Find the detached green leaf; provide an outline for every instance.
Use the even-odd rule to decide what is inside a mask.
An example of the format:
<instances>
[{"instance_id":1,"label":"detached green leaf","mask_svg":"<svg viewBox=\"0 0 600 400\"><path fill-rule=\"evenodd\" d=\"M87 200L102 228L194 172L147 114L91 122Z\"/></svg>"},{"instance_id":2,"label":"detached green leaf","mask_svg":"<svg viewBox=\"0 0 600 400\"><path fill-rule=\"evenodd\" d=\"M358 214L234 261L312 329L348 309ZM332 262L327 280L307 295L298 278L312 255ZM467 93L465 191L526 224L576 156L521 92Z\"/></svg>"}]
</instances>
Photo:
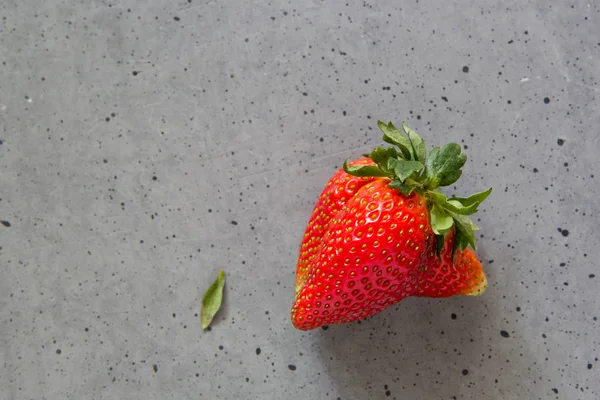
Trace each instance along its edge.
<instances>
[{"instance_id":1,"label":"detached green leaf","mask_svg":"<svg viewBox=\"0 0 600 400\"><path fill-rule=\"evenodd\" d=\"M458 144L450 143L442 147L436 147L432 149L426 163L426 171L428 179L427 187L434 189L439 186L447 186L457 181L460 177L462 173L461 169L465 163L467 158L466 154L461 154L461 148Z\"/></svg>"},{"instance_id":2,"label":"detached green leaf","mask_svg":"<svg viewBox=\"0 0 600 400\"><path fill-rule=\"evenodd\" d=\"M416 132L410 128L402 121L402 127L405 133L408 135L416 160L424 163L426 160L426 146L424 142L420 136Z\"/></svg>"},{"instance_id":3,"label":"detached green leaf","mask_svg":"<svg viewBox=\"0 0 600 400\"><path fill-rule=\"evenodd\" d=\"M396 175L399 180L404 181L415 172L417 172L423 169L424 165L418 161L396 160L398 159L389 158L387 167L395 172Z\"/></svg>"},{"instance_id":4,"label":"detached green leaf","mask_svg":"<svg viewBox=\"0 0 600 400\"><path fill-rule=\"evenodd\" d=\"M388 143L393 144L399 147L405 159L409 160L414 159L412 150L412 146L409 139L401 132L390 122L387 124L382 121L378 121L378 126L384 134L383 140Z\"/></svg>"},{"instance_id":5,"label":"detached green leaf","mask_svg":"<svg viewBox=\"0 0 600 400\"><path fill-rule=\"evenodd\" d=\"M478 205L482 203L492 192L491 186L488 190L481 192L477 193L466 198L454 197L450 198L449 201L456 201L460 202L463 206L467 207L473 204L477 204Z\"/></svg>"},{"instance_id":6,"label":"detached green leaf","mask_svg":"<svg viewBox=\"0 0 600 400\"><path fill-rule=\"evenodd\" d=\"M210 286L204 294L202 299L201 318L202 329L206 329L210 324L221 306L225 281L225 275L224 271L220 271L217 278Z\"/></svg>"},{"instance_id":7,"label":"detached green leaf","mask_svg":"<svg viewBox=\"0 0 600 400\"><path fill-rule=\"evenodd\" d=\"M362 177L366 176L387 177L391 175L377 166L369 165L359 165L349 166L347 160L343 163L343 168L345 172L351 175L356 176Z\"/></svg>"},{"instance_id":8,"label":"detached green leaf","mask_svg":"<svg viewBox=\"0 0 600 400\"><path fill-rule=\"evenodd\" d=\"M430 212L431 221L431 225L433 232L437 235L443 235L454 225L454 221L451 215L446 211L440 207L436 204L434 204Z\"/></svg>"}]
</instances>

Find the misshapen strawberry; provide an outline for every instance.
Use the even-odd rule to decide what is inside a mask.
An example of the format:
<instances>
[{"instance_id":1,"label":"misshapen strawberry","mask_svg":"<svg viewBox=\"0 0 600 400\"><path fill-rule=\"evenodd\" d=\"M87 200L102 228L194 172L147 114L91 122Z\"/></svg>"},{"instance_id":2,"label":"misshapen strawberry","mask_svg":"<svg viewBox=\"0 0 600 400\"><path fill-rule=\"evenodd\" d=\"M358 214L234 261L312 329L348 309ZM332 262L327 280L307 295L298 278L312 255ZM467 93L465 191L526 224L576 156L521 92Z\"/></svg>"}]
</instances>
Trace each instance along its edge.
<instances>
[{"instance_id":1,"label":"misshapen strawberry","mask_svg":"<svg viewBox=\"0 0 600 400\"><path fill-rule=\"evenodd\" d=\"M379 126L384 133L384 140L396 146L386 149L378 147L365 157L347 165L333 176L321 194L310 219L301 245L296 278L296 298L291 312L292 322L297 328L306 330L329 324L352 322L375 314L409 296L446 297L457 295L479 295L485 290L487 283L481 264L468 246L475 248L474 232L477 228L468 217L477 211L477 207L490 194L491 189L466 198L448 198L438 191L438 187L452 184L459 178L466 159L459 146L454 144L433 148L427 158L425 144L418 135L403 124L403 134L392 125L380 122Z\"/></svg>"}]
</instances>

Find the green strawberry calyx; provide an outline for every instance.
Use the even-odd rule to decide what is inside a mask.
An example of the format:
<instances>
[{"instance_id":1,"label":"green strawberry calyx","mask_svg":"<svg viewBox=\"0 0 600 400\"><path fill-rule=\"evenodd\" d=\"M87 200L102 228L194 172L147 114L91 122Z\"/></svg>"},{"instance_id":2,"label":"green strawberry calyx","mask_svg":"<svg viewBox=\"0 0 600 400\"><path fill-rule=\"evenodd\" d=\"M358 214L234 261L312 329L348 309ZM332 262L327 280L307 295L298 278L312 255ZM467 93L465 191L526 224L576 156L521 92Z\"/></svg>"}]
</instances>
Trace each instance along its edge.
<instances>
[{"instance_id":1,"label":"green strawberry calyx","mask_svg":"<svg viewBox=\"0 0 600 400\"><path fill-rule=\"evenodd\" d=\"M475 232L478 228L469 217L477 212L478 206L490 195L492 188L465 198L461 197L448 197L440 192L440 187L452 185L460 178L467 156L461 152L461 146L455 143L449 143L441 147L435 147L427 154L426 144L417 133L402 123L402 131L396 128L391 122L387 123L378 120L378 126L382 130L384 141L395 146L387 148L377 147L370 153L363 156L371 158L376 165L359 165L349 166L346 160L343 167L345 172L354 176L370 176L385 177L390 179L389 187L399 190L402 194L407 195L416 192L426 199L431 227L436 237L438 258L443 247L445 235L454 227L456 235L452 255L459 247L463 252L469 245L476 251Z\"/></svg>"}]
</instances>

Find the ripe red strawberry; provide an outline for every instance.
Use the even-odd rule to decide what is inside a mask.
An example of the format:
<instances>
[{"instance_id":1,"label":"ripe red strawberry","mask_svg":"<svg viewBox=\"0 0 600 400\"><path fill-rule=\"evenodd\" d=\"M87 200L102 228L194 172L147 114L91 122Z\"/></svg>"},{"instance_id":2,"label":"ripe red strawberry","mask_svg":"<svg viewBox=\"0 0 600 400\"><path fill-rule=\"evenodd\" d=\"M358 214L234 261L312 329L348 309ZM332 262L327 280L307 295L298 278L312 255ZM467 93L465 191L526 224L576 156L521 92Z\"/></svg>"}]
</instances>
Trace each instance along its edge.
<instances>
[{"instance_id":1,"label":"ripe red strawberry","mask_svg":"<svg viewBox=\"0 0 600 400\"><path fill-rule=\"evenodd\" d=\"M298 329L309 330L323 325L351 322L373 315L409 296L446 297L457 295L479 295L485 290L487 283L481 264L468 246L475 248L473 231L478 228L467 218L476 212L478 205L490 194L491 189L466 198L448 198L436 189L440 186L447 186L457 181L466 159L459 146L453 143L432 149L427 159L424 142L418 135L403 124L405 136L390 123L386 124L378 121L386 142L394 144L397 148L376 148L366 157L345 165L330 180L321 194L310 219L301 245L296 278L296 298L291 313L292 322Z\"/></svg>"}]
</instances>

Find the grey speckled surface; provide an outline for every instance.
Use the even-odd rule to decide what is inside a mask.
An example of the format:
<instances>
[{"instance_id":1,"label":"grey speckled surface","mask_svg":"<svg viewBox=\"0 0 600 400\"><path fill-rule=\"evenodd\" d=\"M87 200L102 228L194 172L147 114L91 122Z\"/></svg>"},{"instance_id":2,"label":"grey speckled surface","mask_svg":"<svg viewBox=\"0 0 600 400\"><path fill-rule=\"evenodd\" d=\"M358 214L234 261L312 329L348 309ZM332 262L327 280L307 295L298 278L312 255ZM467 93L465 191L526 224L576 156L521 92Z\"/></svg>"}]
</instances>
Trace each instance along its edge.
<instances>
[{"instance_id":1,"label":"grey speckled surface","mask_svg":"<svg viewBox=\"0 0 600 400\"><path fill-rule=\"evenodd\" d=\"M0 219L11 226L0 226L0 399L577 399L600 398L600 326L598 216L600 131L600 5L593 1L460 1L227 1L3 1L0 7ZM491 285L482 298L409 299L362 323L304 333L293 329L289 320L297 248L313 204L329 175L348 157L356 156L380 142L376 119L405 120L433 145L452 140L464 144L470 157L459 193L469 193L493 184L496 191L480 212L479 252ZM200 296L222 267L228 274L225 304L211 331L202 334L198 317Z\"/></svg>"}]
</instances>

